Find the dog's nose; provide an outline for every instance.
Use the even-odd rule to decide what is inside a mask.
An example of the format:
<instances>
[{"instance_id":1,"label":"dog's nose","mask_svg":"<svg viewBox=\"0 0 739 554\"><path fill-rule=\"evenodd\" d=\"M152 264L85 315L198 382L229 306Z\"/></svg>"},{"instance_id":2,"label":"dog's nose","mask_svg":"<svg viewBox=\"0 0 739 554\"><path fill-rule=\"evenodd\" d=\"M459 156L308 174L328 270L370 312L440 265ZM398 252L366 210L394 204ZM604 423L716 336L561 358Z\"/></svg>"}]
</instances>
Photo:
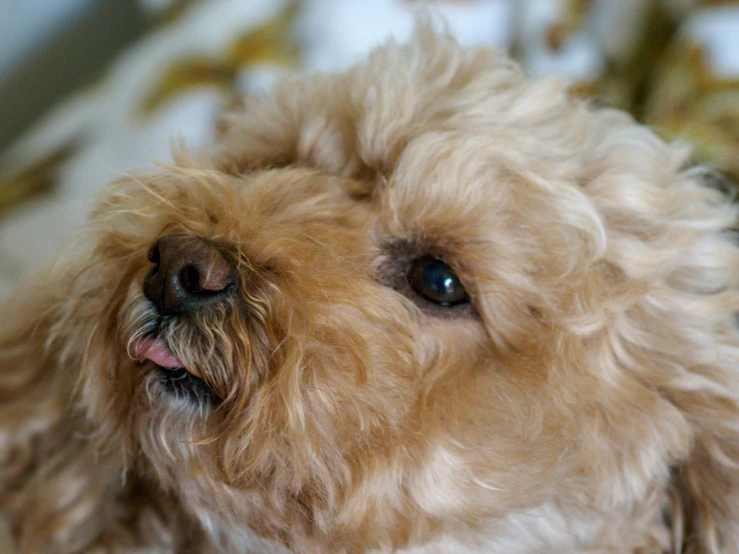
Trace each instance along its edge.
<instances>
[{"instance_id":1,"label":"dog's nose","mask_svg":"<svg viewBox=\"0 0 739 554\"><path fill-rule=\"evenodd\" d=\"M148 260L155 264L145 278L143 289L145 296L156 305L161 315L174 315L189 312L222 299L235 283L232 267L218 249L202 239L188 235L170 234L162 237L153 243L148 253Z\"/></svg>"}]
</instances>

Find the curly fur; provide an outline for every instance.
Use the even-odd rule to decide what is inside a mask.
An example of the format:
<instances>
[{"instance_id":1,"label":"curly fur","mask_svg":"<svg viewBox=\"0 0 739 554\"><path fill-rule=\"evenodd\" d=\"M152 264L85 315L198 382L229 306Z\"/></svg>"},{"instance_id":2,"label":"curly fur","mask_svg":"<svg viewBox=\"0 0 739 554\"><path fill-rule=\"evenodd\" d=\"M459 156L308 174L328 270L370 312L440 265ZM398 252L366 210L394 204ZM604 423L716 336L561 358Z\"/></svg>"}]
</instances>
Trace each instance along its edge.
<instances>
[{"instance_id":1,"label":"curly fur","mask_svg":"<svg viewBox=\"0 0 739 554\"><path fill-rule=\"evenodd\" d=\"M528 81L514 64L493 51L461 48L449 37L422 27L409 45L387 44L347 73L295 77L223 119L219 144L144 179L125 178L111 185L82 239L46 277L31 284L5 309L0 338L0 506L9 515L21 553L325 552L592 553L739 553L739 343L732 317L738 305L739 252L730 237L737 212L721 192L704 184L704 172L689 167L689 148L664 143L622 113L573 100L559 80ZM147 250L157 237L170 232L206 237L239 269L239 294L221 305L184 317L160 317L142 292ZM468 310L445 311L422 303L408 291L402 274L409 260L424 253L439 256L457 271L474 301ZM166 393L151 365L135 358L136 343L156 325L189 371L203 378L221 400L216 406Z\"/></svg>"}]
</instances>

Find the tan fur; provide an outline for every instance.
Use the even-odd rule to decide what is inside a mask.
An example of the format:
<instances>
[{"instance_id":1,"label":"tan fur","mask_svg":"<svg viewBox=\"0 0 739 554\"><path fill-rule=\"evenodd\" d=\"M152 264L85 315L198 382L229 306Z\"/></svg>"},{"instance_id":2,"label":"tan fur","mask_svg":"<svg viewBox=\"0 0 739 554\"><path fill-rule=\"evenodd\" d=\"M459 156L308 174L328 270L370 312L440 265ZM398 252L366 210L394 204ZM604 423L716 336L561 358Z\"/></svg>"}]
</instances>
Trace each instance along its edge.
<instances>
[{"instance_id":1,"label":"tan fur","mask_svg":"<svg viewBox=\"0 0 739 554\"><path fill-rule=\"evenodd\" d=\"M719 191L703 185L701 171L687 168L689 150L664 143L623 114L568 99L564 82L526 80L512 63L490 50L462 50L451 38L422 28L408 46L386 45L349 73L296 77L224 119L218 145L147 179L114 182L79 245L42 281L29 285L3 313L0 347L0 502L12 521L21 552L262 552L287 548L297 553L415 552L739 554L739 345L732 316L738 307L739 252L728 234L737 212ZM142 294L147 249L156 238L171 231L205 237L224 250L240 271L239 295L218 309L167 321L164 332L175 354L224 400L215 408L166 395L151 366L133 358L136 343L152 322L152 307ZM424 308L393 286L401 258L426 253L441 257L458 273L474 301L471 310L449 314Z\"/></svg>"}]
</instances>

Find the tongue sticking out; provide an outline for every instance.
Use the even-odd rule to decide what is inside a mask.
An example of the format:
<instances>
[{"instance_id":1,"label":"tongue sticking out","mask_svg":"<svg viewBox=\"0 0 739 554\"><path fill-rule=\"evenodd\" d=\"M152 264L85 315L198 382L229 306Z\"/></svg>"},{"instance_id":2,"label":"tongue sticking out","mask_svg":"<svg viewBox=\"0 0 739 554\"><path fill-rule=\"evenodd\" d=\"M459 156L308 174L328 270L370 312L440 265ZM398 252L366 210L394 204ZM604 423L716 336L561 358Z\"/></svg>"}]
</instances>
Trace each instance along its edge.
<instances>
[{"instance_id":1,"label":"tongue sticking out","mask_svg":"<svg viewBox=\"0 0 739 554\"><path fill-rule=\"evenodd\" d=\"M149 338L139 341L136 347L136 352L137 356L147 359L164 368L171 369L176 369L183 368L182 362L163 344L157 340Z\"/></svg>"}]
</instances>

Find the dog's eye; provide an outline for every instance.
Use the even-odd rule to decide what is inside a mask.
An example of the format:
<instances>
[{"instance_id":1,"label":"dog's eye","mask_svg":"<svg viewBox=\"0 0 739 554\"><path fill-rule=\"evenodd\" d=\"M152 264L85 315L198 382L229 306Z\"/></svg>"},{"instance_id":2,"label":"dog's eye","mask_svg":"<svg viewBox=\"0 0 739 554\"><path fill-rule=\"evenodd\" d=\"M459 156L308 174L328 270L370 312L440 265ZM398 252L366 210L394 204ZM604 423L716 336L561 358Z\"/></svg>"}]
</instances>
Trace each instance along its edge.
<instances>
[{"instance_id":1,"label":"dog's eye","mask_svg":"<svg viewBox=\"0 0 739 554\"><path fill-rule=\"evenodd\" d=\"M426 256L413 261L408 272L408 281L411 288L424 299L444 307L453 306L469 302L469 297L459 278L450 267L440 260L429 256Z\"/></svg>"}]
</instances>

